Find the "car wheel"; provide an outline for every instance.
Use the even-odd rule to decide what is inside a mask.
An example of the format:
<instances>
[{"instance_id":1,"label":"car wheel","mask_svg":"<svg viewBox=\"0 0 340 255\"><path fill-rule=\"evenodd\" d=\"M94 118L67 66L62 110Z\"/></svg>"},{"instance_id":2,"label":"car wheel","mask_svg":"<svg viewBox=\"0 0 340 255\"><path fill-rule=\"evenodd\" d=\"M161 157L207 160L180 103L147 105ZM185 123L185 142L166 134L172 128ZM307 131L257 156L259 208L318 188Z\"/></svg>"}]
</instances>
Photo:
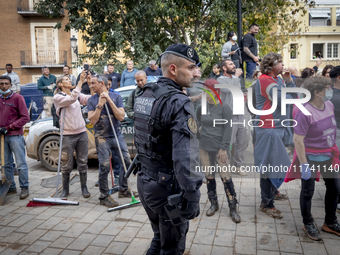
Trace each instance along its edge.
<instances>
[{"instance_id":1,"label":"car wheel","mask_svg":"<svg viewBox=\"0 0 340 255\"><path fill-rule=\"evenodd\" d=\"M47 170L52 171L57 171L58 166L59 154L59 136L49 136L42 141L39 147L39 157L42 164Z\"/></svg>"}]
</instances>

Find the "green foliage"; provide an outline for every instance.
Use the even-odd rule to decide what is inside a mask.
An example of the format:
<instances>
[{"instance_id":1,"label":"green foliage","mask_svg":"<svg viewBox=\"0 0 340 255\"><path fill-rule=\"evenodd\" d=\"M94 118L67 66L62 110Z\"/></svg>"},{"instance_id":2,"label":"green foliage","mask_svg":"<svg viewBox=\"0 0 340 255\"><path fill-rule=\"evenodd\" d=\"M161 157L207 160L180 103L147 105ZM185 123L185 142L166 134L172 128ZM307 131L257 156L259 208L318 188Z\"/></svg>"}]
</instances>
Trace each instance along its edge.
<instances>
[{"instance_id":1,"label":"green foliage","mask_svg":"<svg viewBox=\"0 0 340 255\"><path fill-rule=\"evenodd\" d=\"M207 76L210 72L213 64L220 62L221 49L227 38L227 33L232 30L237 32L237 0L232 0L139 0L135 1L127 0L45 0L36 5L38 12L48 17L58 17L63 7L69 14L69 23L63 28L67 31L73 28L84 33L83 38L90 50L79 59L89 58L93 60L96 65L101 68L108 62L115 63L117 71L121 71L126 67L117 60L117 56L121 51L127 59L133 59L136 68L145 68L149 60L158 58L162 52L170 45L174 43L188 43L198 51L203 68L203 75ZM306 13L305 6L314 5L312 1L304 0L304 4L300 5L298 0L243 0L242 4L243 26L243 34L247 33L249 25L255 22L260 26L260 31L257 37L260 45L260 55L262 56L272 51L277 52L288 42L291 34L299 34L301 24L291 15L302 15ZM60 29L60 23L56 26Z\"/></svg>"}]
</instances>

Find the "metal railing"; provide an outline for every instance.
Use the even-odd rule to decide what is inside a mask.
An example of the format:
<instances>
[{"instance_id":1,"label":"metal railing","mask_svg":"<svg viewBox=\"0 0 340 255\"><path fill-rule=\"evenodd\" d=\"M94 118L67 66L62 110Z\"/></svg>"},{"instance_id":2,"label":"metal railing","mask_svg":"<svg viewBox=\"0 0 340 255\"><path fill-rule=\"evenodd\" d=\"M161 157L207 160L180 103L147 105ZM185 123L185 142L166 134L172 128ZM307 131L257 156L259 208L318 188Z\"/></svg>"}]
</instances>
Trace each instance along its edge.
<instances>
[{"instance_id":1,"label":"metal railing","mask_svg":"<svg viewBox=\"0 0 340 255\"><path fill-rule=\"evenodd\" d=\"M18 13L24 16L42 16L42 15L38 13L36 9L34 7L35 3L40 1L32 0L17 0L17 13ZM64 16L64 10L63 8L60 14L62 16Z\"/></svg>"},{"instance_id":2,"label":"metal railing","mask_svg":"<svg viewBox=\"0 0 340 255\"><path fill-rule=\"evenodd\" d=\"M20 58L21 66L24 67L38 67L47 66L52 67L50 66L60 67L66 65L67 65L67 51L64 51L61 50L57 51L20 51Z\"/></svg>"}]
</instances>

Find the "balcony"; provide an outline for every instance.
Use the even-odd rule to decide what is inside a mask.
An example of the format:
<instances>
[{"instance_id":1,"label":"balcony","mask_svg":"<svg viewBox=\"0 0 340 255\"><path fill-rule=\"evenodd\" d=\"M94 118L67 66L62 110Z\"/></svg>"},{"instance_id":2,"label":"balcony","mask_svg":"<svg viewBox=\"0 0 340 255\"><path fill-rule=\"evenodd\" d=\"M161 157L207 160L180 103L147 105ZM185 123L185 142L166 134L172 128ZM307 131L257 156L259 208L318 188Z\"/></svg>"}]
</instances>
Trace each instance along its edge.
<instances>
[{"instance_id":1,"label":"balcony","mask_svg":"<svg viewBox=\"0 0 340 255\"><path fill-rule=\"evenodd\" d=\"M34 8L34 5L40 1L41 0L17 0L17 13L24 17L42 17L42 15L37 12ZM64 14L64 10L63 8L59 16L65 16Z\"/></svg>"},{"instance_id":2,"label":"balcony","mask_svg":"<svg viewBox=\"0 0 340 255\"><path fill-rule=\"evenodd\" d=\"M24 68L37 68L45 66L50 67L62 67L67 64L67 51L20 51L20 57L21 67Z\"/></svg>"}]
</instances>

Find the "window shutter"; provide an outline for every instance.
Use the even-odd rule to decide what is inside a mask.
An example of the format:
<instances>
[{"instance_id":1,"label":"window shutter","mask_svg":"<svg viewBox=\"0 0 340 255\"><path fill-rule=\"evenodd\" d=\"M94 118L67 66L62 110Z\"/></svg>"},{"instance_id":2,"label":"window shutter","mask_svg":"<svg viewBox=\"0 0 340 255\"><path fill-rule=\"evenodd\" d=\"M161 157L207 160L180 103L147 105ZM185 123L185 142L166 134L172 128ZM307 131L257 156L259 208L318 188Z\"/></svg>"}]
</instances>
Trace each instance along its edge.
<instances>
[{"instance_id":1,"label":"window shutter","mask_svg":"<svg viewBox=\"0 0 340 255\"><path fill-rule=\"evenodd\" d=\"M54 33L53 28L47 28L45 29L46 33L46 47L48 62L52 64L55 63L55 50L54 37Z\"/></svg>"},{"instance_id":2,"label":"window shutter","mask_svg":"<svg viewBox=\"0 0 340 255\"><path fill-rule=\"evenodd\" d=\"M42 28L37 28L35 29L36 41L36 54L37 64L38 64L43 61L43 60L45 56L45 51L44 34L44 29Z\"/></svg>"},{"instance_id":3,"label":"window shutter","mask_svg":"<svg viewBox=\"0 0 340 255\"><path fill-rule=\"evenodd\" d=\"M54 64L55 62L56 57L55 46L54 29L52 28L37 28L35 29L36 39L36 49L37 63Z\"/></svg>"}]
</instances>

